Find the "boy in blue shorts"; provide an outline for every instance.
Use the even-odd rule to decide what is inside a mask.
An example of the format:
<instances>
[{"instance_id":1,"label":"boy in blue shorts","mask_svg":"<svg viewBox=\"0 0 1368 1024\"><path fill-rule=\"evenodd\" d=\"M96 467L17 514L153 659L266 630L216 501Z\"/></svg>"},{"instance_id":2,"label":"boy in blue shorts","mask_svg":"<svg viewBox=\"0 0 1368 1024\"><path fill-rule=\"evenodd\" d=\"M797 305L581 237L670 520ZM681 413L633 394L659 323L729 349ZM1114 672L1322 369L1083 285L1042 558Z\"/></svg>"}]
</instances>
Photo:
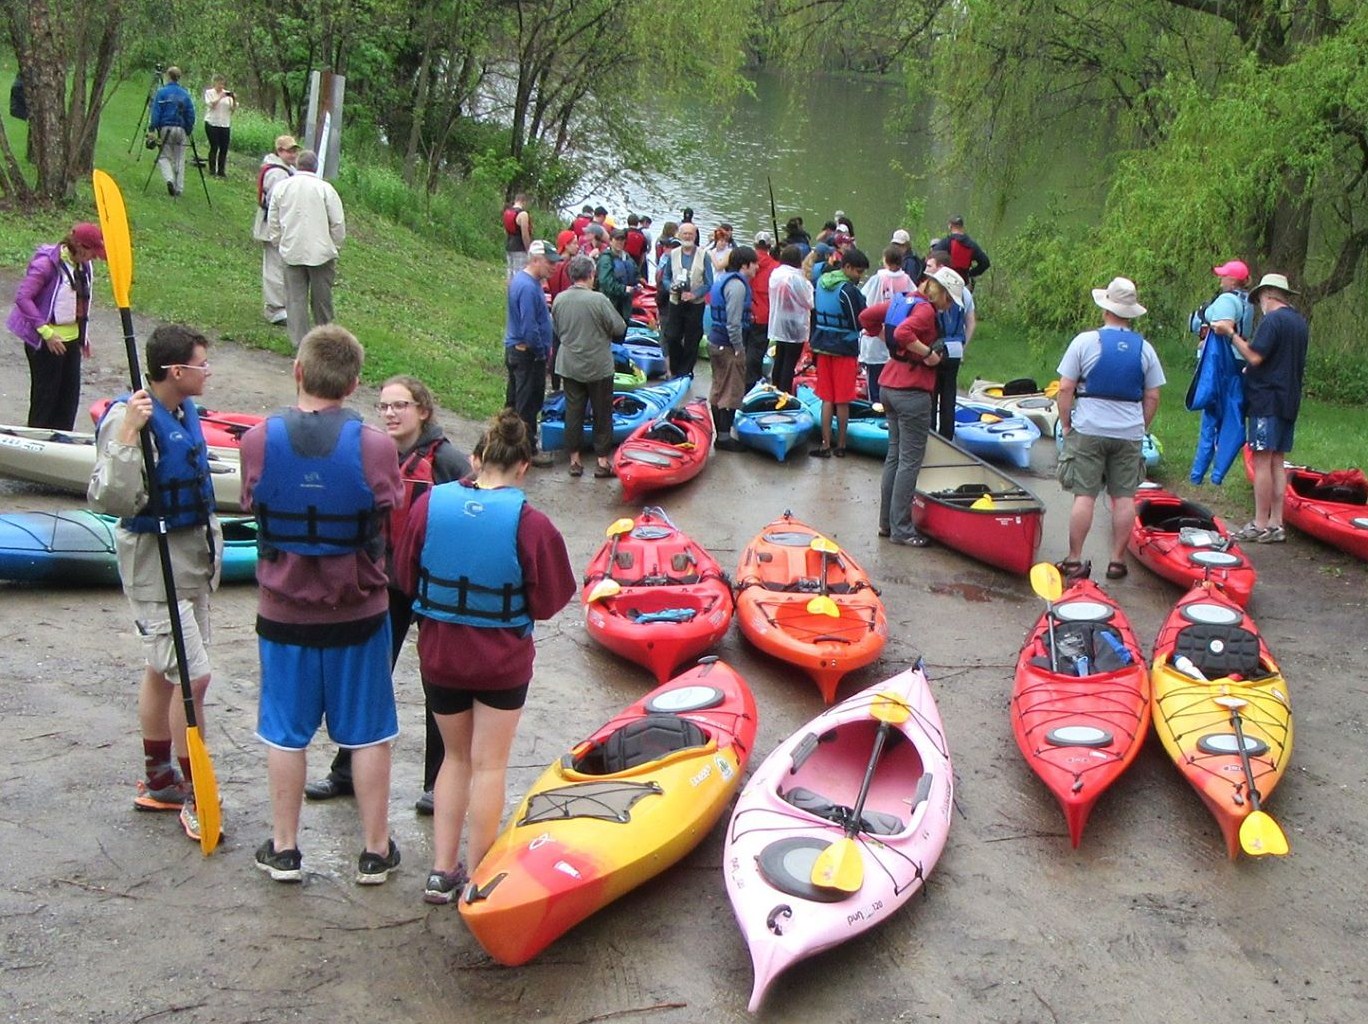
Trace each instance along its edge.
<instances>
[{"instance_id":1,"label":"boy in blue shorts","mask_svg":"<svg viewBox=\"0 0 1368 1024\"><path fill-rule=\"evenodd\" d=\"M274 414L245 434L241 442L242 504L256 514L260 552L258 633L261 670L258 735L268 746L268 776L272 800L273 834L256 852L256 865L277 881L290 882L303 879L297 833L306 775L306 748L324 719L331 739L353 752L353 779L364 839L356 879L359 884L382 884L400 861L399 850L387 831L391 744L399 732L392 685L384 531L390 509L400 500L401 480L394 442L342 403L357 388L365 351L353 335L333 323L316 327L302 340L294 367L298 404Z\"/></svg>"}]
</instances>

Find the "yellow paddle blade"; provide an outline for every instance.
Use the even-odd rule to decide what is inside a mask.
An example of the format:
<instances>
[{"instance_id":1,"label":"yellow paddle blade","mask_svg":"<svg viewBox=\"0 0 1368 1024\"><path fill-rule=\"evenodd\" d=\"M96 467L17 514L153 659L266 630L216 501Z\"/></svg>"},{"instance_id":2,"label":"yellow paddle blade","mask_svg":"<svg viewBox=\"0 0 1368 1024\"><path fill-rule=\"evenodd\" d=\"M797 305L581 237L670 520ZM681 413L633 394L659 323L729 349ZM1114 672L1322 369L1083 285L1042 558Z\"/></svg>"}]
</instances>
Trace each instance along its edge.
<instances>
[{"instance_id":1,"label":"yellow paddle blade","mask_svg":"<svg viewBox=\"0 0 1368 1024\"><path fill-rule=\"evenodd\" d=\"M989 413L983 413L980 417L980 422L989 424L1002 422L1003 417Z\"/></svg>"},{"instance_id":2,"label":"yellow paddle blade","mask_svg":"<svg viewBox=\"0 0 1368 1024\"><path fill-rule=\"evenodd\" d=\"M809 544L810 549L824 554L831 555L838 554L840 550L839 545L821 535L816 535Z\"/></svg>"},{"instance_id":3,"label":"yellow paddle blade","mask_svg":"<svg viewBox=\"0 0 1368 1024\"><path fill-rule=\"evenodd\" d=\"M96 168L93 172L94 195L106 251L106 258L116 307L126 309L131 307L131 287L133 268L131 241L124 199L118 186L110 175Z\"/></svg>"},{"instance_id":4,"label":"yellow paddle blade","mask_svg":"<svg viewBox=\"0 0 1368 1024\"><path fill-rule=\"evenodd\" d=\"M592 603L601 600L618 595L622 589L619 583L611 578L605 578L592 588L587 598L588 602Z\"/></svg>"},{"instance_id":5,"label":"yellow paddle blade","mask_svg":"<svg viewBox=\"0 0 1368 1024\"><path fill-rule=\"evenodd\" d=\"M861 888L864 876L862 856L857 841L848 837L842 837L831 844L820 853L814 862L810 878L813 884L818 887L853 894Z\"/></svg>"},{"instance_id":6,"label":"yellow paddle blade","mask_svg":"<svg viewBox=\"0 0 1368 1024\"><path fill-rule=\"evenodd\" d=\"M207 856L215 850L221 837L221 812L219 792L213 765L198 726L189 726L187 730L187 747L191 768L196 809L200 828L200 843L203 854Z\"/></svg>"},{"instance_id":7,"label":"yellow paddle blade","mask_svg":"<svg viewBox=\"0 0 1368 1024\"><path fill-rule=\"evenodd\" d=\"M607 528L606 534L609 538L630 532L634 528L635 524L634 520L629 517L624 517L616 520Z\"/></svg>"},{"instance_id":8,"label":"yellow paddle blade","mask_svg":"<svg viewBox=\"0 0 1368 1024\"><path fill-rule=\"evenodd\" d=\"M1033 590L1040 597L1048 602L1053 602L1059 599L1063 591L1063 582L1058 568L1051 563L1043 562L1032 566L1030 573L1030 579Z\"/></svg>"},{"instance_id":9,"label":"yellow paddle blade","mask_svg":"<svg viewBox=\"0 0 1368 1024\"><path fill-rule=\"evenodd\" d=\"M991 510L995 508L995 502L991 495L986 494L976 500L970 505L971 510Z\"/></svg>"},{"instance_id":10,"label":"yellow paddle blade","mask_svg":"<svg viewBox=\"0 0 1368 1024\"><path fill-rule=\"evenodd\" d=\"M901 696L891 691L881 691L876 697L870 708L871 716L890 725L896 725L906 721L910 716L910 708Z\"/></svg>"},{"instance_id":11,"label":"yellow paddle blade","mask_svg":"<svg viewBox=\"0 0 1368 1024\"><path fill-rule=\"evenodd\" d=\"M1060 379L1055 379L1045 386L1043 393L1047 397L1052 399L1057 397L1060 386Z\"/></svg>"},{"instance_id":12,"label":"yellow paddle blade","mask_svg":"<svg viewBox=\"0 0 1368 1024\"><path fill-rule=\"evenodd\" d=\"M831 597L819 595L810 599L806 606L806 610L812 614L823 615L836 618L840 615L839 608Z\"/></svg>"},{"instance_id":13,"label":"yellow paddle blade","mask_svg":"<svg viewBox=\"0 0 1368 1024\"><path fill-rule=\"evenodd\" d=\"M1283 856L1289 852L1289 846L1284 833L1271 816L1261 810L1257 810L1250 813L1242 822L1239 834L1242 850L1251 856L1262 856L1266 855Z\"/></svg>"},{"instance_id":14,"label":"yellow paddle blade","mask_svg":"<svg viewBox=\"0 0 1368 1024\"><path fill-rule=\"evenodd\" d=\"M774 408L776 411L784 409L789 401L789 397L786 393L780 392L776 400Z\"/></svg>"}]
</instances>

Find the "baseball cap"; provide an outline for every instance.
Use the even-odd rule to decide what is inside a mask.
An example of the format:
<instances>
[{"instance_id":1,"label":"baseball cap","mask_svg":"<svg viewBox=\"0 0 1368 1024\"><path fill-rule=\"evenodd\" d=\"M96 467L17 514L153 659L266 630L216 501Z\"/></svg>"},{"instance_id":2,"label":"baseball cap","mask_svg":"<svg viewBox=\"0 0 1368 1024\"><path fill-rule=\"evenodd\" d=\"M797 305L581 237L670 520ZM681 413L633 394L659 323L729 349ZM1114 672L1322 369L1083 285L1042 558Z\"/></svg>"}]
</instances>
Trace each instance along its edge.
<instances>
[{"instance_id":1,"label":"baseball cap","mask_svg":"<svg viewBox=\"0 0 1368 1024\"><path fill-rule=\"evenodd\" d=\"M906 245L910 245L910 235L905 229L896 229L891 238L890 244Z\"/></svg>"},{"instance_id":2,"label":"baseball cap","mask_svg":"<svg viewBox=\"0 0 1368 1024\"><path fill-rule=\"evenodd\" d=\"M1213 272L1216 276L1227 277L1246 281L1250 276L1250 272L1246 263L1237 259L1233 259L1213 268Z\"/></svg>"},{"instance_id":3,"label":"baseball cap","mask_svg":"<svg viewBox=\"0 0 1368 1024\"><path fill-rule=\"evenodd\" d=\"M753 241L755 245L760 246L771 247L774 241L772 233L768 231L762 230L755 233Z\"/></svg>"},{"instance_id":4,"label":"baseball cap","mask_svg":"<svg viewBox=\"0 0 1368 1024\"><path fill-rule=\"evenodd\" d=\"M844 232L837 232L833 238L833 243L836 248L841 248L852 243L853 239L850 235Z\"/></svg>"},{"instance_id":5,"label":"baseball cap","mask_svg":"<svg viewBox=\"0 0 1368 1024\"><path fill-rule=\"evenodd\" d=\"M298 150L302 148L294 136L286 134L277 137L275 141L275 150Z\"/></svg>"},{"instance_id":6,"label":"baseball cap","mask_svg":"<svg viewBox=\"0 0 1368 1024\"><path fill-rule=\"evenodd\" d=\"M552 263L559 262L561 257L556 251L554 246L550 243L542 240L534 240L530 245L528 249L528 257L542 257Z\"/></svg>"},{"instance_id":7,"label":"baseball cap","mask_svg":"<svg viewBox=\"0 0 1368 1024\"><path fill-rule=\"evenodd\" d=\"M613 239L620 240L625 240L628 236L627 230L623 228L617 228L612 231L611 236Z\"/></svg>"},{"instance_id":8,"label":"baseball cap","mask_svg":"<svg viewBox=\"0 0 1368 1024\"><path fill-rule=\"evenodd\" d=\"M73 226L69 236L72 241L89 251L98 258L106 259L106 251L101 228L96 224L89 222L79 222Z\"/></svg>"}]
</instances>

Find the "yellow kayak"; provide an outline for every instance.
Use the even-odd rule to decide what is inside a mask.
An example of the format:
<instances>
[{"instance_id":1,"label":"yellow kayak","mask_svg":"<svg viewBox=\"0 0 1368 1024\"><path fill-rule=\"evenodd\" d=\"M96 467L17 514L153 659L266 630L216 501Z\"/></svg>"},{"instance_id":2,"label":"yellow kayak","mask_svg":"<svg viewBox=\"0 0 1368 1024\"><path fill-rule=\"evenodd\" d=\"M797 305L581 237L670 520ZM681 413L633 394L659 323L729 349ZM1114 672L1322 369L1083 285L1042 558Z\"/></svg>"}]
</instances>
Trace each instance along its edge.
<instances>
[{"instance_id":1,"label":"yellow kayak","mask_svg":"<svg viewBox=\"0 0 1368 1024\"><path fill-rule=\"evenodd\" d=\"M1292 712L1287 684L1251 617L1217 587L1198 585L1176 604L1156 639L1151 677L1154 726L1167 752L1213 814L1221 828L1231 859L1241 850L1241 827L1256 808L1249 791L1251 775L1260 807L1280 781L1289 762L1293 739ZM1240 754L1240 735L1249 760L1247 768ZM1246 841L1245 850L1252 853L1285 851L1252 849Z\"/></svg>"}]
</instances>

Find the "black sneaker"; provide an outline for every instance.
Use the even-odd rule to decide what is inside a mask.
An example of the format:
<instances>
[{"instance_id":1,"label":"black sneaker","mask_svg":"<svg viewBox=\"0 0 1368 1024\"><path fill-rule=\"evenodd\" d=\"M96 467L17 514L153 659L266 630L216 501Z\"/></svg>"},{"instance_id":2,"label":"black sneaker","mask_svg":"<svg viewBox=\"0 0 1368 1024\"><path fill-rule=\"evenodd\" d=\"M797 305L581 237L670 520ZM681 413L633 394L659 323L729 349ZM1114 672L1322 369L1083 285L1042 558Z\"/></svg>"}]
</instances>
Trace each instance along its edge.
<instances>
[{"instance_id":1,"label":"black sneaker","mask_svg":"<svg viewBox=\"0 0 1368 1024\"><path fill-rule=\"evenodd\" d=\"M418 815L423 816L433 816L435 808L433 790L429 789L424 791L421 795L415 802L415 810Z\"/></svg>"},{"instance_id":2,"label":"black sneaker","mask_svg":"<svg viewBox=\"0 0 1368 1024\"><path fill-rule=\"evenodd\" d=\"M400 851L391 837L386 856L363 850L359 857L356 879L357 884L366 885L379 885L386 881L390 872L398 868L401 860Z\"/></svg>"},{"instance_id":3,"label":"black sneaker","mask_svg":"<svg viewBox=\"0 0 1368 1024\"><path fill-rule=\"evenodd\" d=\"M298 882L302 880L302 857L298 848L279 851L275 850L272 839L268 839L255 853L255 862L258 869L268 873L273 880L279 882Z\"/></svg>"},{"instance_id":4,"label":"black sneaker","mask_svg":"<svg viewBox=\"0 0 1368 1024\"><path fill-rule=\"evenodd\" d=\"M429 874L425 886L424 901L430 904L443 905L450 904L458 897L462 888L470 879L463 865L459 865L451 872L442 872L434 871Z\"/></svg>"},{"instance_id":5,"label":"black sneaker","mask_svg":"<svg viewBox=\"0 0 1368 1024\"><path fill-rule=\"evenodd\" d=\"M350 780L342 779L331 774L320 780L307 783L305 787L305 797L311 801L325 801L339 797L355 795L353 784Z\"/></svg>"}]
</instances>

